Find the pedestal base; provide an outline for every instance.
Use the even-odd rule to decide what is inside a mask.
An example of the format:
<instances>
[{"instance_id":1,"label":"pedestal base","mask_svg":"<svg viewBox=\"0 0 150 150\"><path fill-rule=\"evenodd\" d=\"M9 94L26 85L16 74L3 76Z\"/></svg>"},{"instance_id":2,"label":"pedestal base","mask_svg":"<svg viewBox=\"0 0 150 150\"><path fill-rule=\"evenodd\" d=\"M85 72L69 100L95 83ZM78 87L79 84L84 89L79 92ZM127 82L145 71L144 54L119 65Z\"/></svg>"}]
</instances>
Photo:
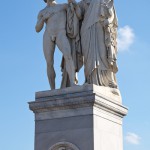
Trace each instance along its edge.
<instances>
[{"instance_id":1,"label":"pedestal base","mask_svg":"<svg viewBox=\"0 0 150 150\"><path fill-rule=\"evenodd\" d=\"M35 150L123 150L122 135L122 119L127 113L127 108L123 107L121 103L121 97L118 90L105 87L101 87L94 85L86 85L84 86L79 86L57 90L47 91L40 92L36 93L36 101L29 103L29 107L35 114Z\"/></svg>"}]
</instances>

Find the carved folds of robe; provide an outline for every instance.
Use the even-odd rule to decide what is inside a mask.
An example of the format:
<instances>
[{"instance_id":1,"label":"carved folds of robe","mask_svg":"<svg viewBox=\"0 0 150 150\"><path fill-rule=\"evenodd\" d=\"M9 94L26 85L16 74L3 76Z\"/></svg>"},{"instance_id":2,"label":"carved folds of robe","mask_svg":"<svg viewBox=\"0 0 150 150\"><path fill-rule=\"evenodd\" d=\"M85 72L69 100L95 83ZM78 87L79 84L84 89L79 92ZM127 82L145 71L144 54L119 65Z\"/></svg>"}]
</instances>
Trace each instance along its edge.
<instances>
[{"instance_id":1,"label":"carved folds of robe","mask_svg":"<svg viewBox=\"0 0 150 150\"><path fill-rule=\"evenodd\" d=\"M116 43L116 35L117 21L114 6L111 7L113 8L108 8L106 3L105 0L83 0L76 4L74 8L74 13L76 13L80 21L82 22L80 30L81 41L82 53L84 58L84 62L85 82L90 84L94 84L102 86L118 87L115 85L117 85L116 81L115 74L118 70L116 62L116 56L117 52ZM108 18L107 13L109 13L109 9L113 9L113 13L114 17L113 20L109 26L105 26L104 24L104 20ZM113 47L113 51L111 53L113 58L113 63L110 65L108 61L109 50L109 46ZM72 23L74 22L73 20Z\"/></svg>"},{"instance_id":2,"label":"carved folds of robe","mask_svg":"<svg viewBox=\"0 0 150 150\"><path fill-rule=\"evenodd\" d=\"M79 28L80 30L80 22L75 13L74 12L73 4L72 6L71 4L69 8L68 6L67 15L67 22L66 27L67 35L70 45L71 49L71 53L73 61L75 68L75 74L76 72L75 79L75 83L78 83L78 79L77 74L83 65L83 58L81 50L81 42ZM62 77L61 88L68 87L70 86L69 76L68 76L65 66L66 66L64 58L63 57L61 65L62 71Z\"/></svg>"}]
</instances>

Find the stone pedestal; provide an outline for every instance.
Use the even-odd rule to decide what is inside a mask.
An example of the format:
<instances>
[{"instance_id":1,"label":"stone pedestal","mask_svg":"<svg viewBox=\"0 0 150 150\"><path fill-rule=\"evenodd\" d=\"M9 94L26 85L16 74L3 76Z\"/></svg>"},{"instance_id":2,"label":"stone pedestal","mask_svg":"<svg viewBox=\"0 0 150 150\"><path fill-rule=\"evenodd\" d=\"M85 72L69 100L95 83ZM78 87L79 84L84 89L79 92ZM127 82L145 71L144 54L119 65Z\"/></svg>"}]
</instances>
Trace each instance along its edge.
<instances>
[{"instance_id":1,"label":"stone pedestal","mask_svg":"<svg viewBox=\"0 0 150 150\"><path fill-rule=\"evenodd\" d=\"M62 89L49 91L37 92L36 94L36 98L34 102L29 102L30 109L34 112L35 116L35 150L123 150L122 122L122 118L127 114L127 109L122 104L120 95L119 90L107 88L108 87L101 87L94 85L85 85L83 86L78 86Z\"/></svg>"}]
</instances>

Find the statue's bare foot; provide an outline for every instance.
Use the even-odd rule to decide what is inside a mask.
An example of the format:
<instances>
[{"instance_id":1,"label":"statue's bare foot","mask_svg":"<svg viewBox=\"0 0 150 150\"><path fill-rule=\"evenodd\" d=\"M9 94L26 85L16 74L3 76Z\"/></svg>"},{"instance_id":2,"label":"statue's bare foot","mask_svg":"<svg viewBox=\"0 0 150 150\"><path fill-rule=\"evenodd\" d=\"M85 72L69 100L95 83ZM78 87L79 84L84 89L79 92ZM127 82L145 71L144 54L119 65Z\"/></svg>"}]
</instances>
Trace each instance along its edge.
<instances>
[{"instance_id":1,"label":"statue's bare foot","mask_svg":"<svg viewBox=\"0 0 150 150\"><path fill-rule=\"evenodd\" d=\"M84 86L89 85L89 84L90 83L86 82L83 84Z\"/></svg>"},{"instance_id":2,"label":"statue's bare foot","mask_svg":"<svg viewBox=\"0 0 150 150\"><path fill-rule=\"evenodd\" d=\"M71 85L71 87L76 86L78 86L74 83L71 83L70 87Z\"/></svg>"}]
</instances>

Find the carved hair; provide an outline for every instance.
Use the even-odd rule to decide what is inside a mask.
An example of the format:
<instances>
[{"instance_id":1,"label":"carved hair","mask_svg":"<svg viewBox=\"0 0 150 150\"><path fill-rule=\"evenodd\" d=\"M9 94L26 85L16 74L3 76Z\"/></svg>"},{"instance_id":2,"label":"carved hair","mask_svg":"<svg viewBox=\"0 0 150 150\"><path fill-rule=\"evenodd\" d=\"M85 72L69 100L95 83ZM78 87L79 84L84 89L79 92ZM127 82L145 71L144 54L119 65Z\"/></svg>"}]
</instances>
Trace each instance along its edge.
<instances>
[{"instance_id":1,"label":"carved hair","mask_svg":"<svg viewBox=\"0 0 150 150\"><path fill-rule=\"evenodd\" d=\"M47 3L47 0L44 0L45 3ZM53 0L51 1L56 1L54 0Z\"/></svg>"}]
</instances>

